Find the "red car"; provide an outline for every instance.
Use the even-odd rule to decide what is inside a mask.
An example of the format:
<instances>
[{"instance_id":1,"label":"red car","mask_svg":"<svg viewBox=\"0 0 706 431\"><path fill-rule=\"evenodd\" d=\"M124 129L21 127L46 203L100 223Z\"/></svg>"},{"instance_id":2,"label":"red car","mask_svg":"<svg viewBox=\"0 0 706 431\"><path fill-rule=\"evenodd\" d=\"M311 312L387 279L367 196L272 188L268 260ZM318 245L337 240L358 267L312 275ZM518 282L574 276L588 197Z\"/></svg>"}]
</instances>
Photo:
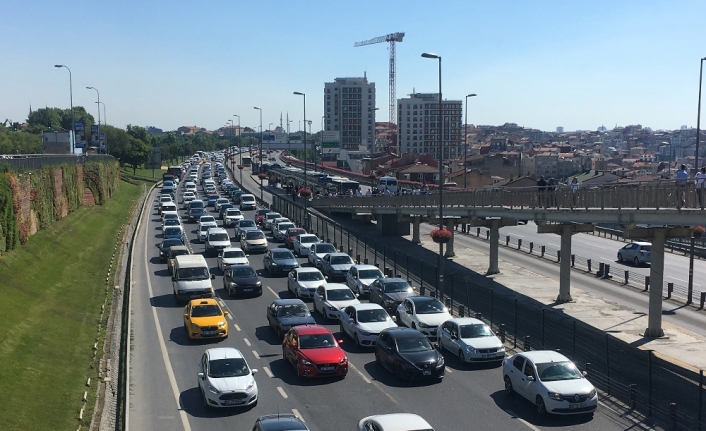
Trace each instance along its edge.
<instances>
[{"instance_id":1,"label":"red car","mask_svg":"<svg viewBox=\"0 0 706 431\"><path fill-rule=\"evenodd\" d=\"M344 351L339 345L342 341L336 340L331 332L326 327L315 325L305 325L292 327L283 339L283 358L295 368L298 377L326 377L333 376L344 378L348 370L348 359Z\"/></svg>"},{"instance_id":2,"label":"red car","mask_svg":"<svg viewBox=\"0 0 706 431\"><path fill-rule=\"evenodd\" d=\"M298 235L307 234L306 230L302 228L289 228L285 234L284 241L285 246L290 249L293 249L293 244L296 239Z\"/></svg>"},{"instance_id":3,"label":"red car","mask_svg":"<svg viewBox=\"0 0 706 431\"><path fill-rule=\"evenodd\" d=\"M262 225L265 217L267 213L271 212L271 210L267 209L258 209L255 214L255 223L259 225Z\"/></svg>"}]
</instances>

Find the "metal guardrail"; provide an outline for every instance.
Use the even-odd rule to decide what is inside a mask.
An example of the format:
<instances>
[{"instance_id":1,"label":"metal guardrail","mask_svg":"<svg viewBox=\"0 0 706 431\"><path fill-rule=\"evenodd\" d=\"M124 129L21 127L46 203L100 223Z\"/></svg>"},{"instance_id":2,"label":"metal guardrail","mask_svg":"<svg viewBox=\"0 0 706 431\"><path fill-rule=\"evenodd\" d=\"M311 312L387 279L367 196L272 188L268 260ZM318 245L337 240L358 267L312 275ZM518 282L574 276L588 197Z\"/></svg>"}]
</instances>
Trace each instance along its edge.
<instances>
[{"instance_id":1,"label":"metal guardrail","mask_svg":"<svg viewBox=\"0 0 706 431\"><path fill-rule=\"evenodd\" d=\"M4 165L8 166L13 170L17 170L32 171L37 170L46 165L77 164L84 164L88 162L105 161L113 161L117 159L110 155L5 155L0 157L0 168Z\"/></svg>"}]
</instances>

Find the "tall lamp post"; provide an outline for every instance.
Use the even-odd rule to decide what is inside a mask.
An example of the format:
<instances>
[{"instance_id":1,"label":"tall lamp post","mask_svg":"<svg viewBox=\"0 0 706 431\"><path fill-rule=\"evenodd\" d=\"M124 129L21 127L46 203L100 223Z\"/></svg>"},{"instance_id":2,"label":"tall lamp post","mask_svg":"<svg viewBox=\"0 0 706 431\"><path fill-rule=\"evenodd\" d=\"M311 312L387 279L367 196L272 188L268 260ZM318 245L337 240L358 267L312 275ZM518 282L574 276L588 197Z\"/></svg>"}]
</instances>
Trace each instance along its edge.
<instances>
[{"instance_id":1,"label":"tall lamp post","mask_svg":"<svg viewBox=\"0 0 706 431\"><path fill-rule=\"evenodd\" d=\"M323 135L325 128L324 124L325 116L326 115L322 116L321 129L321 152L320 156L321 170L322 174L324 171L324 165L323 161L324 157L324 146L323 148L324 139Z\"/></svg>"},{"instance_id":2,"label":"tall lamp post","mask_svg":"<svg viewBox=\"0 0 706 431\"><path fill-rule=\"evenodd\" d=\"M263 164L263 160L262 149L263 144L262 137L263 139L262 120L262 109L258 107L254 107L254 109L259 110L260 116L260 126L261 140L259 146L259 159L258 174L259 174ZM263 195L262 180L261 183L260 187L261 193L261 200L263 200Z\"/></svg>"},{"instance_id":3,"label":"tall lamp post","mask_svg":"<svg viewBox=\"0 0 706 431\"><path fill-rule=\"evenodd\" d=\"M98 107L98 149L99 155L100 153L100 126L101 122L100 109L100 104ZM98 103L100 103L100 97L98 89L88 86L87 89L92 89L96 91L98 100Z\"/></svg>"},{"instance_id":4,"label":"tall lamp post","mask_svg":"<svg viewBox=\"0 0 706 431\"><path fill-rule=\"evenodd\" d=\"M105 110L105 106L104 102L95 102L98 104L103 106L103 119L104 125L107 125L107 118ZM105 139L106 150L106 154L108 154L108 140L107 133ZM100 139L100 134L99 136L99 141Z\"/></svg>"},{"instance_id":5,"label":"tall lamp post","mask_svg":"<svg viewBox=\"0 0 706 431\"><path fill-rule=\"evenodd\" d=\"M424 58L434 59L438 60L439 101L438 106L438 117L436 122L439 131L438 152L439 174L439 229L444 228L443 211L443 189L444 179L443 156L443 132L442 109L442 81L441 56L431 53L424 53L420 56ZM439 242L439 251L438 266L439 270L438 289L443 296L444 284L444 267L443 244Z\"/></svg>"},{"instance_id":6,"label":"tall lamp post","mask_svg":"<svg viewBox=\"0 0 706 431\"><path fill-rule=\"evenodd\" d=\"M288 156L292 156L291 146L290 135L290 126L288 125L294 121L288 119L287 122L287 136L288 152Z\"/></svg>"},{"instance_id":7,"label":"tall lamp post","mask_svg":"<svg viewBox=\"0 0 706 431\"><path fill-rule=\"evenodd\" d=\"M465 118L463 127L464 139L464 189L467 188L467 169L466 165L467 157L467 126L468 104L468 97L474 97L477 95L474 93L466 96L465 99L466 108L465 111Z\"/></svg>"},{"instance_id":8,"label":"tall lamp post","mask_svg":"<svg viewBox=\"0 0 706 431\"><path fill-rule=\"evenodd\" d=\"M240 163L242 166L242 156L241 139L242 135L240 125L240 116L237 114L233 114L233 116L238 118L238 131L237 135L238 139L238 145L240 157ZM242 177L241 178L241 185L242 183ZM242 171L241 174L242 175Z\"/></svg>"},{"instance_id":9,"label":"tall lamp post","mask_svg":"<svg viewBox=\"0 0 706 431\"><path fill-rule=\"evenodd\" d=\"M697 115L697 132L696 137L695 160L695 169L697 174L699 170L698 160L699 160L700 130L700 122L701 114L700 116L701 106L701 96L702 80L703 64L706 59L706 57L700 59L700 67L699 90L698 102Z\"/></svg>"},{"instance_id":10,"label":"tall lamp post","mask_svg":"<svg viewBox=\"0 0 706 431\"><path fill-rule=\"evenodd\" d=\"M307 160L307 156L306 158L307 150L306 122L306 96L304 93L295 91L293 94L303 96L303 111L305 127L304 134L304 187L308 189ZM308 230L308 209L307 209L309 197L304 197L304 214L305 212L304 222L305 226L303 227Z\"/></svg>"},{"instance_id":11,"label":"tall lamp post","mask_svg":"<svg viewBox=\"0 0 706 431\"><path fill-rule=\"evenodd\" d=\"M272 130L271 126L275 123L269 123L268 128L268 132L271 132ZM268 145L268 148L271 152L272 148L272 141L270 141Z\"/></svg>"},{"instance_id":12,"label":"tall lamp post","mask_svg":"<svg viewBox=\"0 0 706 431\"><path fill-rule=\"evenodd\" d=\"M54 68L65 68L69 71L70 81L70 103L72 123L71 125L72 135L72 154L76 153L75 152L75 124L73 107L72 98L72 79L71 70L67 66L63 65L55 65Z\"/></svg>"}]
</instances>

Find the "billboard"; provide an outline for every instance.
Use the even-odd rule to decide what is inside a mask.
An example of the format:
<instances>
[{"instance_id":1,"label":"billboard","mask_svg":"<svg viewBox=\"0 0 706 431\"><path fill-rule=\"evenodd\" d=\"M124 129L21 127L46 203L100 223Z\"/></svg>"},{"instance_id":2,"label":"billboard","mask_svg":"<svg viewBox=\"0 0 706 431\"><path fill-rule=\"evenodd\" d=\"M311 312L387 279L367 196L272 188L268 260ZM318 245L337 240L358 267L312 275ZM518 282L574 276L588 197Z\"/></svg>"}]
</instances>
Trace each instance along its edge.
<instances>
[{"instance_id":1,"label":"billboard","mask_svg":"<svg viewBox=\"0 0 706 431\"><path fill-rule=\"evenodd\" d=\"M161 147L155 145L152 149L152 153L149 162L145 164L145 169L161 169Z\"/></svg>"},{"instance_id":2,"label":"billboard","mask_svg":"<svg viewBox=\"0 0 706 431\"><path fill-rule=\"evenodd\" d=\"M75 148L80 149L84 149L86 145L85 128L85 123L82 121L74 121L75 139Z\"/></svg>"},{"instance_id":3,"label":"billboard","mask_svg":"<svg viewBox=\"0 0 706 431\"><path fill-rule=\"evenodd\" d=\"M42 140L43 154L71 154L71 145L70 132L50 131L44 131L42 134Z\"/></svg>"},{"instance_id":4,"label":"billboard","mask_svg":"<svg viewBox=\"0 0 706 431\"><path fill-rule=\"evenodd\" d=\"M340 152L340 131L324 131L322 134L322 151L325 153L336 153Z\"/></svg>"},{"instance_id":5,"label":"billboard","mask_svg":"<svg viewBox=\"0 0 706 431\"><path fill-rule=\"evenodd\" d=\"M96 148L99 144L98 137L98 125L91 125L91 146L96 146Z\"/></svg>"}]
</instances>

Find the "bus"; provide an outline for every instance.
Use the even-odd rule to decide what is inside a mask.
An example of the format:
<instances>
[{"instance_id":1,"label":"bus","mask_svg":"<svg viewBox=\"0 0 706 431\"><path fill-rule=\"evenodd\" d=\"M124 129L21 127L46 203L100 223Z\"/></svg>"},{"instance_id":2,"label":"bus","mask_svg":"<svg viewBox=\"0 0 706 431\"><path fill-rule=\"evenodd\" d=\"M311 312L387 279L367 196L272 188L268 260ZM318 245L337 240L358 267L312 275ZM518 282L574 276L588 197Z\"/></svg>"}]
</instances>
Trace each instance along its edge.
<instances>
[{"instance_id":1,"label":"bus","mask_svg":"<svg viewBox=\"0 0 706 431\"><path fill-rule=\"evenodd\" d=\"M242 159L242 164L246 167L250 167L252 164L252 158L249 156L243 156Z\"/></svg>"},{"instance_id":2,"label":"bus","mask_svg":"<svg viewBox=\"0 0 706 431\"><path fill-rule=\"evenodd\" d=\"M328 183L327 188L330 190L334 189L337 194L345 196L349 194L349 190L354 194L359 187L359 183L355 181L342 177L332 177Z\"/></svg>"}]
</instances>

